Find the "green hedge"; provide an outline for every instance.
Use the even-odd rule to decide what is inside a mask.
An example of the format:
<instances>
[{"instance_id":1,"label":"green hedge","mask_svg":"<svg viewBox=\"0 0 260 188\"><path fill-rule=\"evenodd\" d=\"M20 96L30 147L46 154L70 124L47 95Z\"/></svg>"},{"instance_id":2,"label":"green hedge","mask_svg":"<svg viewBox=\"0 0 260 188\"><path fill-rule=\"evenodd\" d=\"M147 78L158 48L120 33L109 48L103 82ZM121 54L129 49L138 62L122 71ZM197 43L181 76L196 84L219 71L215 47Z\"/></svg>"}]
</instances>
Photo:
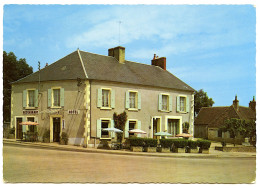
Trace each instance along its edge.
<instances>
[{"instance_id":1,"label":"green hedge","mask_svg":"<svg viewBox=\"0 0 260 188\"><path fill-rule=\"evenodd\" d=\"M134 146L149 147L156 147L157 145L157 139L148 138L144 138L132 137L133 138L129 138L130 146Z\"/></svg>"},{"instance_id":2,"label":"green hedge","mask_svg":"<svg viewBox=\"0 0 260 188\"><path fill-rule=\"evenodd\" d=\"M175 147L179 148L183 148L187 146L188 144L188 140L184 139L160 139L160 143L163 148L165 148L172 147L173 143Z\"/></svg>"},{"instance_id":3,"label":"green hedge","mask_svg":"<svg viewBox=\"0 0 260 188\"><path fill-rule=\"evenodd\" d=\"M197 141L198 143L198 147L200 147L200 149L209 149L210 148L211 142L208 140L201 140L203 139Z\"/></svg>"},{"instance_id":4,"label":"green hedge","mask_svg":"<svg viewBox=\"0 0 260 188\"><path fill-rule=\"evenodd\" d=\"M198 145L198 142L197 141L189 140L188 141L188 145L190 149L197 149Z\"/></svg>"}]
</instances>

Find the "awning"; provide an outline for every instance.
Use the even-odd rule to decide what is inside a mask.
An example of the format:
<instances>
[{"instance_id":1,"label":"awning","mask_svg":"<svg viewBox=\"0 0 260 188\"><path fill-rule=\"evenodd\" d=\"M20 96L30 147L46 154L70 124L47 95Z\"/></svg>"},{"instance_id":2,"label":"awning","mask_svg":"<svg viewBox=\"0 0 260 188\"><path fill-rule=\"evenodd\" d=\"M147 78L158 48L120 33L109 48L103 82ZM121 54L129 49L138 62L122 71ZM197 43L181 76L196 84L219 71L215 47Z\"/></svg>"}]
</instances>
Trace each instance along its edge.
<instances>
[{"instance_id":1,"label":"awning","mask_svg":"<svg viewBox=\"0 0 260 188\"><path fill-rule=\"evenodd\" d=\"M29 122L24 122L18 123L21 125L38 125L40 124L36 122L32 122L28 121Z\"/></svg>"}]
</instances>

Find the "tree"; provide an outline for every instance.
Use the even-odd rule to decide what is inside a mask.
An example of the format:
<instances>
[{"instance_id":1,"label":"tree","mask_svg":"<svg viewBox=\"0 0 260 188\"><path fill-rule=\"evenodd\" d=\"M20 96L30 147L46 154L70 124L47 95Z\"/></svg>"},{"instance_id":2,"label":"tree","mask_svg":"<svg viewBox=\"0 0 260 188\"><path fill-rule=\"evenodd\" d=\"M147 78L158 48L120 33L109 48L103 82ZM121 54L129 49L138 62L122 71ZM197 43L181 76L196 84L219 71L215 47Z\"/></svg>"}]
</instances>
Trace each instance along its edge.
<instances>
[{"instance_id":1,"label":"tree","mask_svg":"<svg viewBox=\"0 0 260 188\"><path fill-rule=\"evenodd\" d=\"M249 138L251 142L254 142L256 139L256 124L255 120L243 120L242 129L240 133L242 135L246 138Z\"/></svg>"},{"instance_id":2,"label":"tree","mask_svg":"<svg viewBox=\"0 0 260 188\"><path fill-rule=\"evenodd\" d=\"M124 112L120 114L117 114L116 111L113 115L114 122L115 124L115 128L117 128L124 131L123 132L125 131L125 124L127 120L127 114L124 110ZM123 133L117 133L117 138L121 143L123 138Z\"/></svg>"},{"instance_id":3,"label":"tree","mask_svg":"<svg viewBox=\"0 0 260 188\"><path fill-rule=\"evenodd\" d=\"M26 63L26 59L20 57L19 61L13 52L6 53L4 50L3 55L3 120L9 122L10 120L11 100L11 83L24 77L32 73L33 73L33 68Z\"/></svg>"},{"instance_id":4,"label":"tree","mask_svg":"<svg viewBox=\"0 0 260 188\"><path fill-rule=\"evenodd\" d=\"M195 117L197 116L199 112L202 107L212 107L214 103L213 99L208 97L206 92L203 91L203 89L198 90L200 91L195 91L194 100L194 113Z\"/></svg>"}]
</instances>

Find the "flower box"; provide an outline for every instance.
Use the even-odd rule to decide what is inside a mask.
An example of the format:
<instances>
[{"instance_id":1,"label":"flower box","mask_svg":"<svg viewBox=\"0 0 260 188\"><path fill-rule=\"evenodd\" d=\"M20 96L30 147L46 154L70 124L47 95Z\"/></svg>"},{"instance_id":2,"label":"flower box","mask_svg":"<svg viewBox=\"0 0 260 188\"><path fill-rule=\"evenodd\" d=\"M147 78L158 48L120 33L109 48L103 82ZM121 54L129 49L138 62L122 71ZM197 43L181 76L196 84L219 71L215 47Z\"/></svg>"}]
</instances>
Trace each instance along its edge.
<instances>
[{"instance_id":1,"label":"flower box","mask_svg":"<svg viewBox=\"0 0 260 188\"><path fill-rule=\"evenodd\" d=\"M142 152L143 151L143 147L137 146L131 146L130 150L131 148L131 151L136 152Z\"/></svg>"},{"instance_id":2,"label":"flower box","mask_svg":"<svg viewBox=\"0 0 260 188\"><path fill-rule=\"evenodd\" d=\"M185 153L185 148L175 148L175 152L178 153Z\"/></svg>"},{"instance_id":3,"label":"flower box","mask_svg":"<svg viewBox=\"0 0 260 188\"><path fill-rule=\"evenodd\" d=\"M144 152L156 152L156 147L144 147Z\"/></svg>"},{"instance_id":4,"label":"flower box","mask_svg":"<svg viewBox=\"0 0 260 188\"><path fill-rule=\"evenodd\" d=\"M158 152L166 153L170 153L171 151L170 152L170 147L166 148L160 147L159 149L158 147Z\"/></svg>"}]
</instances>

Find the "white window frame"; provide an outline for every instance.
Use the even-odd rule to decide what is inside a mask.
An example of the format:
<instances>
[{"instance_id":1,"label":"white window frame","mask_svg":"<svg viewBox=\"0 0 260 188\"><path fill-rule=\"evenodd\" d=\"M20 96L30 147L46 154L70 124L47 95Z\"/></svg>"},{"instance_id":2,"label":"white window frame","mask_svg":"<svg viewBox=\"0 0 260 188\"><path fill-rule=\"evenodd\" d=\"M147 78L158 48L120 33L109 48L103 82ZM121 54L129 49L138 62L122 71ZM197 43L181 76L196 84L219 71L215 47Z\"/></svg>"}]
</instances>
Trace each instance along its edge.
<instances>
[{"instance_id":1,"label":"white window frame","mask_svg":"<svg viewBox=\"0 0 260 188\"><path fill-rule=\"evenodd\" d=\"M109 136L110 137L104 138L102 138L102 121L109 121L108 126L109 129L111 126L111 120L112 122L111 118L100 118L101 126L100 124L101 128L100 139L103 140L110 140L112 138L111 133L112 132L108 132Z\"/></svg>"},{"instance_id":2,"label":"white window frame","mask_svg":"<svg viewBox=\"0 0 260 188\"><path fill-rule=\"evenodd\" d=\"M128 119L128 131L130 131L130 126L129 128L130 122L135 122L135 126L134 129L137 129L138 125L138 119ZM129 139L130 137L130 132L128 137ZM132 134L131 137L133 136Z\"/></svg>"},{"instance_id":3,"label":"white window frame","mask_svg":"<svg viewBox=\"0 0 260 188\"><path fill-rule=\"evenodd\" d=\"M161 106L161 110L159 111L164 112L170 112L170 106L169 108L170 104L169 105L170 101L170 94L168 93L161 93L158 95L161 95L162 99L161 103L162 102ZM167 96L167 108L165 111L163 108L163 96Z\"/></svg>"},{"instance_id":4,"label":"white window frame","mask_svg":"<svg viewBox=\"0 0 260 188\"><path fill-rule=\"evenodd\" d=\"M132 111L130 110L134 111L138 111L138 91L130 90L128 91L129 95L129 106L128 110L129 110ZM131 102L130 97L130 93L135 93L135 107L133 108L130 107Z\"/></svg>"},{"instance_id":5,"label":"white window frame","mask_svg":"<svg viewBox=\"0 0 260 188\"><path fill-rule=\"evenodd\" d=\"M182 116L165 116L165 131L168 132L168 121L169 119L173 119L177 120L175 119L179 120L179 131L180 133L178 134L182 134L183 133L182 126Z\"/></svg>"},{"instance_id":6,"label":"white window frame","mask_svg":"<svg viewBox=\"0 0 260 188\"><path fill-rule=\"evenodd\" d=\"M61 108L61 87L52 87L51 90L51 107L54 108ZM59 90L60 92L60 98L59 102L60 102L59 106L54 106L54 90Z\"/></svg>"},{"instance_id":7,"label":"white window frame","mask_svg":"<svg viewBox=\"0 0 260 188\"><path fill-rule=\"evenodd\" d=\"M29 88L31 89L26 89L26 109L36 109L37 108L35 102L36 104L36 97L37 97L39 96L35 96L35 94L36 88ZM33 104L34 104L31 108L29 105L29 91L34 91L34 100Z\"/></svg>"},{"instance_id":8,"label":"white window frame","mask_svg":"<svg viewBox=\"0 0 260 188\"><path fill-rule=\"evenodd\" d=\"M111 88L101 88L101 109L111 109ZM103 90L104 90L108 91L108 106L103 106Z\"/></svg>"},{"instance_id":9,"label":"white window frame","mask_svg":"<svg viewBox=\"0 0 260 188\"><path fill-rule=\"evenodd\" d=\"M187 97L188 99L187 95L178 95L179 99L179 104L180 111L177 112L182 113L188 113L187 106L187 102L190 102L188 101L187 101ZM181 110L181 98L185 98L184 104L185 102L184 106L184 110L185 111ZM178 104L176 105L177 107L178 105ZM177 101L176 102L177 104Z\"/></svg>"}]
</instances>

